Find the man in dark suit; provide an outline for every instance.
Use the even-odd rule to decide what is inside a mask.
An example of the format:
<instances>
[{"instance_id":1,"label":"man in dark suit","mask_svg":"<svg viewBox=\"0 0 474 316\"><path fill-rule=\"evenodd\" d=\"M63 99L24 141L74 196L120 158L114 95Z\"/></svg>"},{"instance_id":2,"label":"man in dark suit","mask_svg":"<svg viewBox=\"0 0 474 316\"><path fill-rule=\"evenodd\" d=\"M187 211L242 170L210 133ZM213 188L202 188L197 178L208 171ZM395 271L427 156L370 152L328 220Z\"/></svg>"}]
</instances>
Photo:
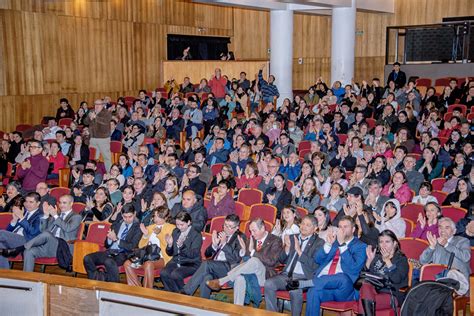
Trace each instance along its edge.
<instances>
[{"instance_id":1,"label":"man in dark suit","mask_svg":"<svg viewBox=\"0 0 474 316\"><path fill-rule=\"evenodd\" d=\"M225 277L229 271L241 262L241 258L239 254L241 249L239 238L245 240L246 236L239 231L240 219L236 214L231 214L226 217L223 227L223 231L218 233L215 231L212 232L212 244L205 250L205 256L210 259L202 262L199 268L184 287L183 292L188 295L193 295L199 286L201 298L210 298L211 290L206 284L206 281L218 278Z\"/></svg>"},{"instance_id":2,"label":"man in dark suit","mask_svg":"<svg viewBox=\"0 0 474 316\"><path fill-rule=\"evenodd\" d=\"M0 247L2 250L0 258L0 269L9 269L9 264L7 259L8 253L8 249L23 246L28 241L40 234L40 220L43 214L43 212L39 209L40 205L40 195L35 192L31 192L26 195L24 205L24 210L17 206L12 206L12 221L5 230L0 230Z\"/></svg>"},{"instance_id":3,"label":"man in dark suit","mask_svg":"<svg viewBox=\"0 0 474 316\"><path fill-rule=\"evenodd\" d=\"M197 164L193 163L189 164L188 168L185 175L184 175L182 180L181 189L183 192L189 190L194 191L198 196L204 197L206 190L207 186L205 182L200 179L201 172L201 168Z\"/></svg>"},{"instance_id":4,"label":"man in dark suit","mask_svg":"<svg viewBox=\"0 0 474 316\"><path fill-rule=\"evenodd\" d=\"M247 246L243 239L239 238L239 243L241 244L240 257L246 256L251 258L237 266L228 272L226 277L207 281L207 286L216 291L220 290L221 286L231 281L234 282L234 304L243 306L245 297L246 287L246 281L243 274L255 274L257 278L259 286L263 287L266 279L272 277L276 274L274 270L279 261L279 257L282 247L282 242L280 238L266 231L264 222L260 217L252 220L249 227L251 233L251 237Z\"/></svg>"},{"instance_id":5,"label":"man in dark suit","mask_svg":"<svg viewBox=\"0 0 474 316\"><path fill-rule=\"evenodd\" d=\"M23 254L24 263L23 270L29 272L34 271L35 259L41 257L57 257L58 239L61 238L67 242L76 240L82 219L81 215L77 214L72 211L72 207L74 199L71 195L65 195L60 197L59 202L59 206L60 212L58 212L58 207L47 204L43 206L43 216L40 221L40 234L27 242L22 246L16 248L17 253L12 253L9 255L16 256L19 252L24 251ZM71 253L73 253L72 244L69 244Z\"/></svg>"},{"instance_id":6,"label":"man in dark suit","mask_svg":"<svg viewBox=\"0 0 474 316\"><path fill-rule=\"evenodd\" d=\"M403 88L405 85L407 80L406 75L403 71L400 70L400 63L396 61L393 65L393 69L391 73L390 73L388 77L387 82L394 81L397 88Z\"/></svg>"},{"instance_id":7,"label":"man in dark suit","mask_svg":"<svg viewBox=\"0 0 474 316\"><path fill-rule=\"evenodd\" d=\"M84 257L84 265L89 279L95 279L96 277L97 266L105 266L105 282L119 282L119 272L118 268L126 261L128 256L133 249L137 247L142 235L142 231L140 229L140 224L136 217L135 210L132 205L128 204L123 208L120 220L116 220L112 225L111 229L108 233L105 243L106 250L93 253Z\"/></svg>"},{"instance_id":8,"label":"man in dark suit","mask_svg":"<svg viewBox=\"0 0 474 316\"><path fill-rule=\"evenodd\" d=\"M280 262L285 263L286 266L282 273L264 281L266 309L270 311L278 312L276 292L279 290L285 290L289 280L312 280L317 269L318 265L314 260L315 253L324 246L324 240L318 237L315 231L318 226L316 218L312 215L308 215L303 218L300 227L300 234L286 235L284 242L284 251L281 252L280 258ZM292 315L297 316L301 315L303 302L303 293L302 289L290 289L291 307Z\"/></svg>"},{"instance_id":9,"label":"man in dark suit","mask_svg":"<svg viewBox=\"0 0 474 316\"><path fill-rule=\"evenodd\" d=\"M56 198L50 195L50 192L48 186L45 182L39 182L36 187L36 191L40 196L41 200L40 202L39 209L42 212L44 202L48 203L49 205L53 205L53 206L57 204Z\"/></svg>"},{"instance_id":10,"label":"man in dark suit","mask_svg":"<svg viewBox=\"0 0 474 316\"><path fill-rule=\"evenodd\" d=\"M349 301L354 299L355 291L353 285L357 279L366 261L366 245L354 236L356 224L353 218L349 216L344 216L339 222L337 233L330 233L324 246L316 253L315 260L319 267L315 273L315 279L308 281L295 281L294 287L304 288L309 287L307 299L306 315L320 316L320 303L330 301Z\"/></svg>"},{"instance_id":11,"label":"man in dark suit","mask_svg":"<svg viewBox=\"0 0 474 316\"><path fill-rule=\"evenodd\" d=\"M186 211L191 216L192 220L192 226L198 231L203 231L207 221L208 217L207 211L203 205L203 200L199 195L198 197L194 191L188 190L183 193L182 198L182 202L174 205L170 213L172 218L176 219L178 214L182 211Z\"/></svg>"}]
</instances>

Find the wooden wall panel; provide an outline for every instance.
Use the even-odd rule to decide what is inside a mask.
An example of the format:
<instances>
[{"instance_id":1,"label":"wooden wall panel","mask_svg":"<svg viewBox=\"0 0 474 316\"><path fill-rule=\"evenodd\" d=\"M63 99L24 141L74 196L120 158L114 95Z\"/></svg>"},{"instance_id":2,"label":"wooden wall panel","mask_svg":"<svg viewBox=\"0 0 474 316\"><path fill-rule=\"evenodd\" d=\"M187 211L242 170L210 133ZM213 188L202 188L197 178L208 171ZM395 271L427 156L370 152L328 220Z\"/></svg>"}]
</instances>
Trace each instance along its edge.
<instances>
[{"instance_id":1,"label":"wooden wall panel","mask_svg":"<svg viewBox=\"0 0 474 316\"><path fill-rule=\"evenodd\" d=\"M270 17L269 12L263 11L252 10L237 8L233 8L233 37L231 40L231 48L234 52L237 59L268 59L269 57L268 50L270 46L269 40L270 24Z\"/></svg>"},{"instance_id":2,"label":"wooden wall panel","mask_svg":"<svg viewBox=\"0 0 474 316\"><path fill-rule=\"evenodd\" d=\"M41 116L54 113L59 98L64 96L69 98L75 108L82 99L91 102L96 98L107 94L114 98L123 95L136 95L139 89L154 89L163 82L161 61L166 60L166 34L178 34L224 36L232 38L230 47L239 60L268 59L270 12L194 3L190 0L65 0L61 1L29 0L0 0L0 109L4 115L0 116L0 130L11 130L18 122L37 123ZM395 14L384 14L361 12L357 14L356 58L355 79L359 81L377 76L382 79L385 49L385 28L390 25L437 23L445 16L463 16L474 15L474 0L396 0ZM320 76L328 79L330 74L331 18L327 16L315 16L297 13L294 18L294 63L293 84L295 89L306 88ZM297 61L300 56L304 63L300 66Z\"/></svg>"}]
</instances>

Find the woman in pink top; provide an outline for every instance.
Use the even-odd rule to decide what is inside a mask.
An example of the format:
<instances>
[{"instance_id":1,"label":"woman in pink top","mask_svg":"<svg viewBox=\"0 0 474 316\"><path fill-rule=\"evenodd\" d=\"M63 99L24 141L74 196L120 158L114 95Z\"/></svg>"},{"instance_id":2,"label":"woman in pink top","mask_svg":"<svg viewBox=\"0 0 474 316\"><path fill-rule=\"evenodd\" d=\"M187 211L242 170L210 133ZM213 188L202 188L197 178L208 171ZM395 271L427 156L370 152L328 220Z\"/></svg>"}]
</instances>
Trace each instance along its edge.
<instances>
[{"instance_id":1,"label":"woman in pink top","mask_svg":"<svg viewBox=\"0 0 474 316\"><path fill-rule=\"evenodd\" d=\"M431 232L434 236L439 237L438 226L438 219L442 216L441 209L437 203L433 202L430 202L425 205L424 210L424 215L420 212L418 216L416 227L412 232L411 237L415 238L419 238L427 240L427 233Z\"/></svg>"},{"instance_id":2,"label":"woman in pink top","mask_svg":"<svg viewBox=\"0 0 474 316\"><path fill-rule=\"evenodd\" d=\"M388 196L389 198L393 198L397 199L400 203L402 205L411 201L413 196L412 192L407 182L406 176L403 171L398 171L393 174L392 181L385 185L380 195Z\"/></svg>"},{"instance_id":3,"label":"woman in pink top","mask_svg":"<svg viewBox=\"0 0 474 316\"><path fill-rule=\"evenodd\" d=\"M238 189L243 188L247 188L258 189L258 187L261 181L262 181L262 177L258 175L258 168L256 163L254 162L248 162L245 168L245 173L246 174L242 175L242 171L238 166L237 169L238 176L236 179L236 185Z\"/></svg>"}]
</instances>

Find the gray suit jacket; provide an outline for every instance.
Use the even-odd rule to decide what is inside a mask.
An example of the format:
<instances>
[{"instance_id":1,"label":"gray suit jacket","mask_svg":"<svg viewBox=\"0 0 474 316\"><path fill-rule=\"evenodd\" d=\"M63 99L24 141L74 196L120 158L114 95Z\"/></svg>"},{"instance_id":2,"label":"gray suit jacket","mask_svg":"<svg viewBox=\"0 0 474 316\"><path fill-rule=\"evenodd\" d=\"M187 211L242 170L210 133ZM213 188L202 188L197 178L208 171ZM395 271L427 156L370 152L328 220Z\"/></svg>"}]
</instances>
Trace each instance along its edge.
<instances>
[{"instance_id":1,"label":"gray suit jacket","mask_svg":"<svg viewBox=\"0 0 474 316\"><path fill-rule=\"evenodd\" d=\"M317 251L324 246L324 240L320 238L316 235L311 236L304 249L299 259L306 279L313 279L315 273L319 266L315 261L314 258ZM287 273L290 268L291 261L295 254L295 245L294 236L299 236L299 234L294 234L290 236L290 241L291 243L289 252L287 255L284 249L281 251L280 258L280 262L287 265L283 271Z\"/></svg>"},{"instance_id":2,"label":"gray suit jacket","mask_svg":"<svg viewBox=\"0 0 474 316\"><path fill-rule=\"evenodd\" d=\"M55 219L51 215L47 218L41 218L40 224L40 228L41 232L47 231L52 232L54 231L56 227L60 227L60 233L59 237L67 241L71 241L77 239L78 230L82 221L82 216L76 213L72 212L63 220L59 217Z\"/></svg>"},{"instance_id":3,"label":"gray suit jacket","mask_svg":"<svg viewBox=\"0 0 474 316\"><path fill-rule=\"evenodd\" d=\"M469 240L463 237L457 236L453 236L451 241L444 247L439 244L437 244L434 250L429 247L424 250L420 257L420 263L425 264L431 263L440 264L448 264L451 252L455 255L452 267L458 270L466 276L467 280L469 280L470 270L470 265L471 253L470 244Z\"/></svg>"},{"instance_id":4,"label":"gray suit jacket","mask_svg":"<svg viewBox=\"0 0 474 316\"><path fill-rule=\"evenodd\" d=\"M385 203L385 202L389 200L389 197L380 195L378 199L377 200L375 208L371 207L372 206L367 206L368 209L370 209L380 215L382 211L383 206Z\"/></svg>"}]
</instances>

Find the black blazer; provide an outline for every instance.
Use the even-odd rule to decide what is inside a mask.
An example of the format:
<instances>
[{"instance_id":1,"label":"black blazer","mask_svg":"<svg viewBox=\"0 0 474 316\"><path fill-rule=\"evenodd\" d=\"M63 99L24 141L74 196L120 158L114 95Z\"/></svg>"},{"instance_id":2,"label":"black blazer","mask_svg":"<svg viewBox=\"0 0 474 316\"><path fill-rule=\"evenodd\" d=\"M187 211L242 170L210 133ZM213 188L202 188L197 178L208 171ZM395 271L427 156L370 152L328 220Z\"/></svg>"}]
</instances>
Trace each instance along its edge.
<instances>
[{"instance_id":1,"label":"black blazer","mask_svg":"<svg viewBox=\"0 0 474 316\"><path fill-rule=\"evenodd\" d=\"M306 279L313 279L315 273L319 266L314 259L316 252L324 246L324 240L320 238L316 233L315 235L311 236L306 246L298 260L300 261ZM299 234L291 234L290 237L290 243L291 243L289 252L287 255L284 249L281 251L280 258L280 262L286 264L287 266L284 271L287 273L290 267L288 266L291 262L292 259L295 254L295 244L294 235L298 238Z\"/></svg>"},{"instance_id":2,"label":"black blazer","mask_svg":"<svg viewBox=\"0 0 474 316\"><path fill-rule=\"evenodd\" d=\"M119 247L127 252L130 252L134 249L138 247L138 244L142 236L142 232L140 229L140 223L136 220L129 229L128 233L124 240L119 240ZM121 226L123 222L123 218L115 221L112 225L111 229L113 230L118 238L119 231ZM105 241L105 246L107 249L111 247L113 243L109 243L107 237Z\"/></svg>"},{"instance_id":3,"label":"black blazer","mask_svg":"<svg viewBox=\"0 0 474 316\"><path fill-rule=\"evenodd\" d=\"M237 237L238 235L246 241L246 236L242 232L238 231L233 234L229 240L222 249L225 255L226 260L232 268L237 265L241 262L241 258L239 254L241 249L241 247ZM211 258L218 252L213 248L212 243L205 249L205 254L206 258Z\"/></svg>"},{"instance_id":4,"label":"black blazer","mask_svg":"<svg viewBox=\"0 0 474 316\"><path fill-rule=\"evenodd\" d=\"M82 144L80 150L80 160L76 162L76 164L80 164L85 166L86 164L89 160L89 148L87 145L83 144ZM71 161L73 161L72 160L74 156L75 144L72 144L70 147L68 155Z\"/></svg>"},{"instance_id":5,"label":"black blazer","mask_svg":"<svg viewBox=\"0 0 474 316\"><path fill-rule=\"evenodd\" d=\"M199 232L192 227L181 248L178 248L177 243L178 239L182 232L177 228L174 229L172 233L173 243L171 247L167 246L166 248L166 252L169 256L173 256L170 262L184 266L199 267L201 260L201 255L202 237L200 232Z\"/></svg>"}]
</instances>

